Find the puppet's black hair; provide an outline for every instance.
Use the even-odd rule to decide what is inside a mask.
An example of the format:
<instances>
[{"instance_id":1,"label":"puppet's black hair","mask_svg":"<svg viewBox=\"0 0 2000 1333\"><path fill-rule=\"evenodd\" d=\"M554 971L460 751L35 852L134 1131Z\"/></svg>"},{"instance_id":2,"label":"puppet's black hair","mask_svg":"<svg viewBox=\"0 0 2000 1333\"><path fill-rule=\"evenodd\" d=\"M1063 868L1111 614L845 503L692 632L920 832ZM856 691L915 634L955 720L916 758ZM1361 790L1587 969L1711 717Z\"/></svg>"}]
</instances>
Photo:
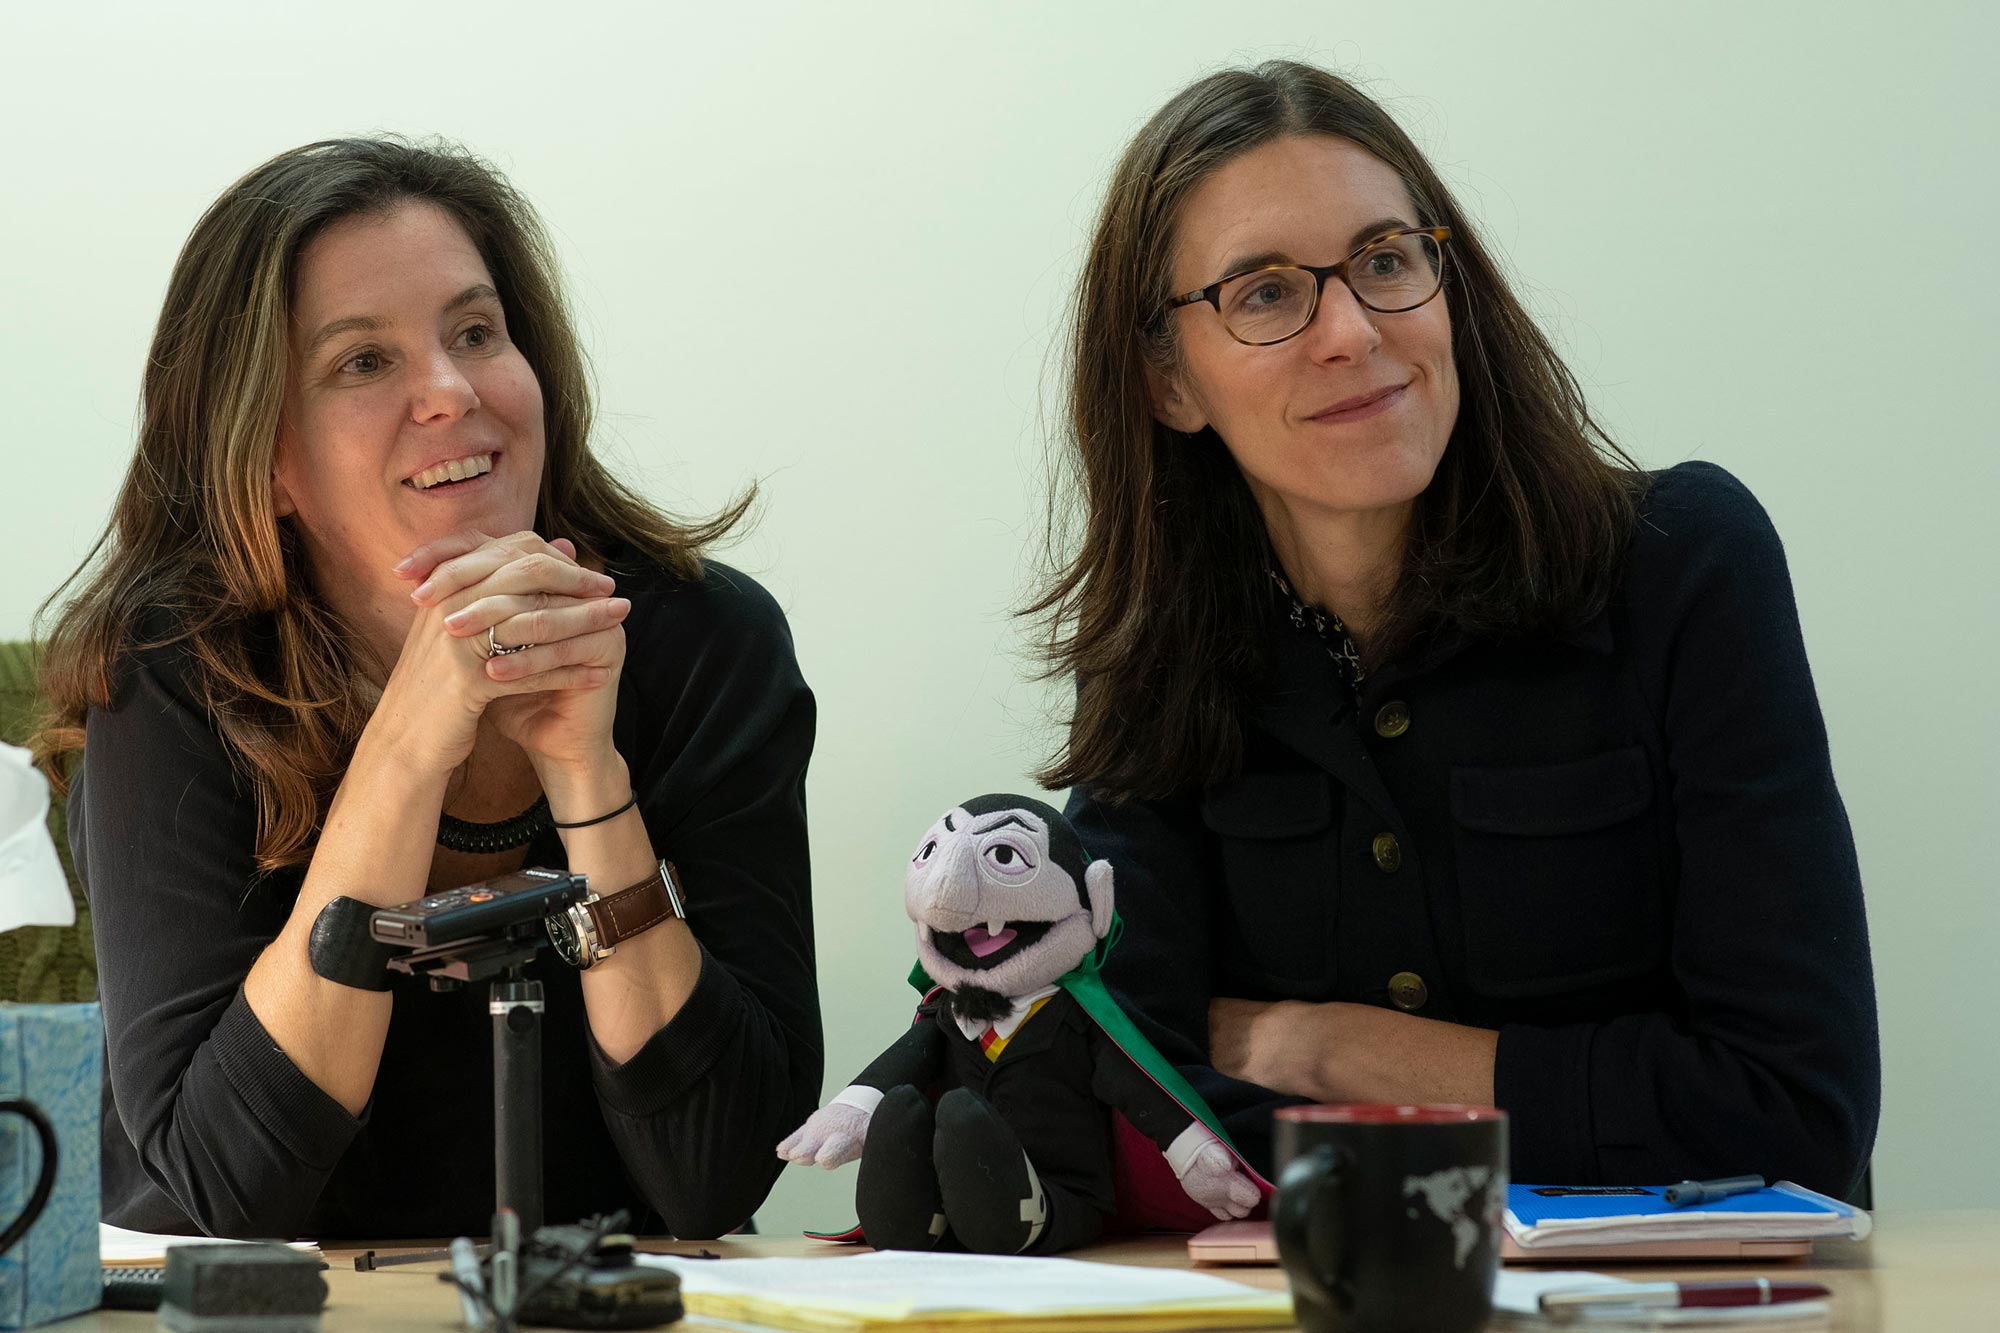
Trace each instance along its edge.
<instances>
[{"instance_id":1,"label":"puppet's black hair","mask_svg":"<svg viewBox=\"0 0 2000 1333\"><path fill-rule=\"evenodd\" d=\"M1049 829L1050 852L1054 860L1072 877L1080 903L1086 911L1090 910L1085 881L1085 870L1091 859L1064 813L1036 799L1013 794L988 794L962 801L959 807L974 817L1011 810L1027 810L1041 818Z\"/></svg>"}]
</instances>

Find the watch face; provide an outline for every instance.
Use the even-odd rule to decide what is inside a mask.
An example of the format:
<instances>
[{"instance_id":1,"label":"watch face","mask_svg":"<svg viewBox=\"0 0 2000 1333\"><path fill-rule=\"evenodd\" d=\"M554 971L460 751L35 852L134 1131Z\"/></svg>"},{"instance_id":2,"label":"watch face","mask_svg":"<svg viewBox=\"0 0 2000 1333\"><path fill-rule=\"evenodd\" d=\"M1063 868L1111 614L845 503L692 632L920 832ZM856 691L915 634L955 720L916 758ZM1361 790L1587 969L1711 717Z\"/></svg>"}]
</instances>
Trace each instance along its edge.
<instances>
[{"instance_id":1,"label":"watch face","mask_svg":"<svg viewBox=\"0 0 2000 1333\"><path fill-rule=\"evenodd\" d=\"M590 962L586 955L575 924L567 912L549 915L545 920L547 931L557 953L565 962L580 969L588 967Z\"/></svg>"}]
</instances>

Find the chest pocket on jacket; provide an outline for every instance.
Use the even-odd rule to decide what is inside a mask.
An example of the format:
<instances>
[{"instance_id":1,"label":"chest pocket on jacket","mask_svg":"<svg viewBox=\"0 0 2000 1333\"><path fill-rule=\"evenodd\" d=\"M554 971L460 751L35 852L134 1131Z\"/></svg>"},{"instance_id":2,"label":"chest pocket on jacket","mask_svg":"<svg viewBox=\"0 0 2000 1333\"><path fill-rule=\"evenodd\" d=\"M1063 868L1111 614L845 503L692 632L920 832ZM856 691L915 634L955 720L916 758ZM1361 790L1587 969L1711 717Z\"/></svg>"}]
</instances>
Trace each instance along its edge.
<instances>
[{"instance_id":1,"label":"chest pocket on jacket","mask_svg":"<svg viewBox=\"0 0 2000 1333\"><path fill-rule=\"evenodd\" d=\"M1453 767L1450 796L1457 836L1457 867L1469 982L1478 990L1497 997L1546 995L1642 974L1664 960L1666 944L1664 892L1655 824L1646 817L1655 796L1645 750L1635 746L1558 764L1508 767Z\"/></svg>"},{"instance_id":2,"label":"chest pocket on jacket","mask_svg":"<svg viewBox=\"0 0 2000 1333\"><path fill-rule=\"evenodd\" d=\"M1289 996L1318 995L1330 989L1335 976L1330 934L1337 880L1337 836L1333 788L1325 773L1254 773L1209 787L1202 797L1203 822L1217 835L1225 881L1223 902L1215 920L1220 932L1213 951L1218 988L1234 984L1266 987Z\"/></svg>"}]
</instances>

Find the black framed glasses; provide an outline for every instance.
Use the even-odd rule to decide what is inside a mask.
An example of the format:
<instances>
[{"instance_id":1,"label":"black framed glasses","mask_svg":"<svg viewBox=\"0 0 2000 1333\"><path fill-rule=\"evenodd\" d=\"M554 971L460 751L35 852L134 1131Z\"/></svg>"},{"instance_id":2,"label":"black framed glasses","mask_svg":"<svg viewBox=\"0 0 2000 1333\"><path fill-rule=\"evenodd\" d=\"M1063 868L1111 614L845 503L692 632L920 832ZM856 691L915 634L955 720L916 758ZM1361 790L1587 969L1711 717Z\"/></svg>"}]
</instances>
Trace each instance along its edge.
<instances>
[{"instance_id":1,"label":"black framed glasses","mask_svg":"<svg viewBox=\"0 0 2000 1333\"><path fill-rule=\"evenodd\" d=\"M1449 227L1395 230L1366 242L1341 261L1329 266L1269 265L1226 276L1205 287L1169 299L1163 308L1168 312L1204 301L1214 307L1232 338L1245 345L1262 346L1284 342L1310 325L1327 280L1340 277L1363 307L1379 313L1401 313L1425 305L1441 290L1444 274L1444 244L1452 235Z\"/></svg>"}]
</instances>

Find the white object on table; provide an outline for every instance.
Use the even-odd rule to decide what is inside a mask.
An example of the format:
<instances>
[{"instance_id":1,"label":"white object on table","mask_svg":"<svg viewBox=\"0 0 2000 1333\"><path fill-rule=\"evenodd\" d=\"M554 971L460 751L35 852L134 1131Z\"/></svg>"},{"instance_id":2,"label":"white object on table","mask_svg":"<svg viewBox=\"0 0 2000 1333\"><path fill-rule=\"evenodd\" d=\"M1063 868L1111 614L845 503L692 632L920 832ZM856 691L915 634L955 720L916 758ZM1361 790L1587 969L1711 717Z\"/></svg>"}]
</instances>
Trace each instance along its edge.
<instances>
[{"instance_id":1,"label":"white object on table","mask_svg":"<svg viewBox=\"0 0 2000 1333\"><path fill-rule=\"evenodd\" d=\"M68 884L45 823L50 805L49 787L43 775L33 767L29 750L0 741L0 932L28 925L67 926L74 923L75 915Z\"/></svg>"},{"instance_id":2,"label":"white object on table","mask_svg":"<svg viewBox=\"0 0 2000 1333\"><path fill-rule=\"evenodd\" d=\"M128 1230L106 1223L100 1223L100 1246L101 1262L110 1265L138 1265L163 1263L167 1248L185 1245L244 1244L259 1243L200 1236L168 1235ZM289 1248L318 1255L321 1247L314 1241L295 1241L289 1243Z\"/></svg>"},{"instance_id":3,"label":"white object on table","mask_svg":"<svg viewBox=\"0 0 2000 1333\"><path fill-rule=\"evenodd\" d=\"M1831 1309L1826 1301L1794 1302L1769 1306L1653 1307L1623 1306L1593 1307L1562 1323L1541 1314L1540 1297L1546 1292L1583 1288L1601 1289L1640 1284L1606 1274L1568 1270L1549 1271L1501 1269L1496 1277L1493 1299L1497 1327L1518 1326L1525 1322L1538 1328L1607 1329L1743 1326L1761 1328L1824 1328Z\"/></svg>"},{"instance_id":4,"label":"white object on table","mask_svg":"<svg viewBox=\"0 0 2000 1333\"><path fill-rule=\"evenodd\" d=\"M683 1296L716 1297L725 1310L703 1303L702 1315L753 1320L761 1305L886 1320L970 1312L997 1315L1057 1317L1136 1312L1191 1312L1214 1309L1289 1321L1292 1299L1287 1291L1269 1291L1200 1272L1051 1258L884 1251L847 1257L698 1260L668 1255L637 1255L637 1262L669 1268L681 1278Z\"/></svg>"}]
</instances>

